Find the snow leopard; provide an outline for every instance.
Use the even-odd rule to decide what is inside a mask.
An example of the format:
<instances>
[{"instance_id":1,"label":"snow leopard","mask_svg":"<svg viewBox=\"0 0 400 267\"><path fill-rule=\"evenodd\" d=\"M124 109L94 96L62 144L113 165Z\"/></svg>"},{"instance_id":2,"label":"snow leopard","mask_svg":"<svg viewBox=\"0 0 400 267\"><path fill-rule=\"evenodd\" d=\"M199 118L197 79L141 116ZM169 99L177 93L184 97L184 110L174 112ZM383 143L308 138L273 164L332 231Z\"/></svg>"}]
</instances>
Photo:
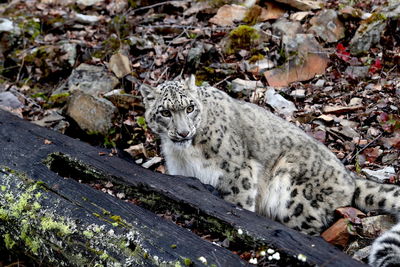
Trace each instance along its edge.
<instances>
[{"instance_id":1,"label":"snow leopard","mask_svg":"<svg viewBox=\"0 0 400 267\"><path fill-rule=\"evenodd\" d=\"M197 177L203 183L215 187L221 194L224 199L241 207L282 223L294 229L310 235L318 235L332 223L335 209L340 207L355 206L365 211L380 209L398 215L400 211L400 187L395 185L381 184L363 178L348 170L326 146L307 134L296 126L260 106L233 98L223 91L208 85L196 86L194 75L185 80L175 81L167 81L154 88L143 84L140 88L146 110L145 115L148 127L161 139L161 150L165 160L167 172L172 175L179 175ZM384 257L381 248L391 240L383 236L376 245L370 261L377 266L385 266L378 259ZM399 242L392 243L395 247L400 248Z\"/></svg>"}]
</instances>

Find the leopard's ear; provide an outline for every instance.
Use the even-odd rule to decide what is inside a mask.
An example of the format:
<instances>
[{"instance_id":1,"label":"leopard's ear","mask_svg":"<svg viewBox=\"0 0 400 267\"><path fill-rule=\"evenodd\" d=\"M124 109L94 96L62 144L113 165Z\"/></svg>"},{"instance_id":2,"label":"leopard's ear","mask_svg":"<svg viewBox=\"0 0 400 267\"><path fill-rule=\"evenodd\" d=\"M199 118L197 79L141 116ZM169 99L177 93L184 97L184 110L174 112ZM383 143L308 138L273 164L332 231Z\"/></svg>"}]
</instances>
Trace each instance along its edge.
<instances>
[{"instance_id":1,"label":"leopard's ear","mask_svg":"<svg viewBox=\"0 0 400 267\"><path fill-rule=\"evenodd\" d=\"M140 85L139 90L141 92L145 106L148 107L153 103L158 95L158 92L156 88L149 85L143 84Z\"/></svg>"},{"instance_id":2,"label":"leopard's ear","mask_svg":"<svg viewBox=\"0 0 400 267\"><path fill-rule=\"evenodd\" d=\"M195 81L195 77L192 73L185 81L186 84L188 89L192 91L195 91L197 87L196 86Z\"/></svg>"}]
</instances>

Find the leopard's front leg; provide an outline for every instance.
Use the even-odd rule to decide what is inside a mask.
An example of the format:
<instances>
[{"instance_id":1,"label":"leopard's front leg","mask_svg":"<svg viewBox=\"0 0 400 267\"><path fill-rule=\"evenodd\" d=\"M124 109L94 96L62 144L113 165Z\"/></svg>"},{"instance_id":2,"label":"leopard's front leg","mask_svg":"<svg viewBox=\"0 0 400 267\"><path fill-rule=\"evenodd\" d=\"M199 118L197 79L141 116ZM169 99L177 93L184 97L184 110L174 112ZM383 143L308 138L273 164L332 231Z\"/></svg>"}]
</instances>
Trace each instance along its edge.
<instances>
[{"instance_id":1,"label":"leopard's front leg","mask_svg":"<svg viewBox=\"0 0 400 267\"><path fill-rule=\"evenodd\" d=\"M255 212L256 210L256 199L258 191L257 182L258 176L260 172L260 165L253 161L244 162L241 166L235 165L231 166L230 170L226 171L226 176L220 181L219 188L223 188L223 198L228 201L246 209Z\"/></svg>"}]
</instances>

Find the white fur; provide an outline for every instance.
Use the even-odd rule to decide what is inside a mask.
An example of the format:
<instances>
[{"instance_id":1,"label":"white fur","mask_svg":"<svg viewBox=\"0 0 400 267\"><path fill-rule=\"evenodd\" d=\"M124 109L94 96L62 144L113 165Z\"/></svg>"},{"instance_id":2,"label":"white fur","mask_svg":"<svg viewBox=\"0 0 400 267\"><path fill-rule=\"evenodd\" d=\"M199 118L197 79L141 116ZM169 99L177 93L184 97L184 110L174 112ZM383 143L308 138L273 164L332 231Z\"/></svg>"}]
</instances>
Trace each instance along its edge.
<instances>
[{"instance_id":1,"label":"white fur","mask_svg":"<svg viewBox=\"0 0 400 267\"><path fill-rule=\"evenodd\" d=\"M286 206L287 202L290 198L290 174L280 176L276 176L270 181L268 185L263 187L259 188L259 195L261 198L257 208L259 213L264 215L274 220L279 219L283 219L287 214L287 210Z\"/></svg>"},{"instance_id":2,"label":"white fur","mask_svg":"<svg viewBox=\"0 0 400 267\"><path fill-rule=\"evenodd\" d=\"M208 167L204 167L204 163L207 162L202 153L200 149L191 145L191 143L177 144L165 138L162 143L162 148L163 154L166 160L167 172L172 175L180 175L193 177L197 177L202 183L209 184L216 187L218 182L218 178L223 174L219 168L216 168L214 164L210 164Z\"/></svg>"}]
</instances>

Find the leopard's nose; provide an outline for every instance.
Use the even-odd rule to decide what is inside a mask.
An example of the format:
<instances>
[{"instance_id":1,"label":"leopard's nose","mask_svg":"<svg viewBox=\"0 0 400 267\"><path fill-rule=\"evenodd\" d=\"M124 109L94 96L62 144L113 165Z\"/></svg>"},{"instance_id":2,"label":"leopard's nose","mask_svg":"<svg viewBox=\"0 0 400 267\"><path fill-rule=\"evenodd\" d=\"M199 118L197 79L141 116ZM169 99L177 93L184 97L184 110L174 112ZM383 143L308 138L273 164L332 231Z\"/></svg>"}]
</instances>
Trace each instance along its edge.
<instances>
[{"instance_id":1,"label":"leopard's nose","mask_svg":"<svg viewBox=\"0 0 400 267\"><path fill-rule=\"evenodd\" d=\"M178 135L183 138L185 138L189 135L189 131L181 131L177 133L179 134Z\"/></svg>"}]
</instances>

